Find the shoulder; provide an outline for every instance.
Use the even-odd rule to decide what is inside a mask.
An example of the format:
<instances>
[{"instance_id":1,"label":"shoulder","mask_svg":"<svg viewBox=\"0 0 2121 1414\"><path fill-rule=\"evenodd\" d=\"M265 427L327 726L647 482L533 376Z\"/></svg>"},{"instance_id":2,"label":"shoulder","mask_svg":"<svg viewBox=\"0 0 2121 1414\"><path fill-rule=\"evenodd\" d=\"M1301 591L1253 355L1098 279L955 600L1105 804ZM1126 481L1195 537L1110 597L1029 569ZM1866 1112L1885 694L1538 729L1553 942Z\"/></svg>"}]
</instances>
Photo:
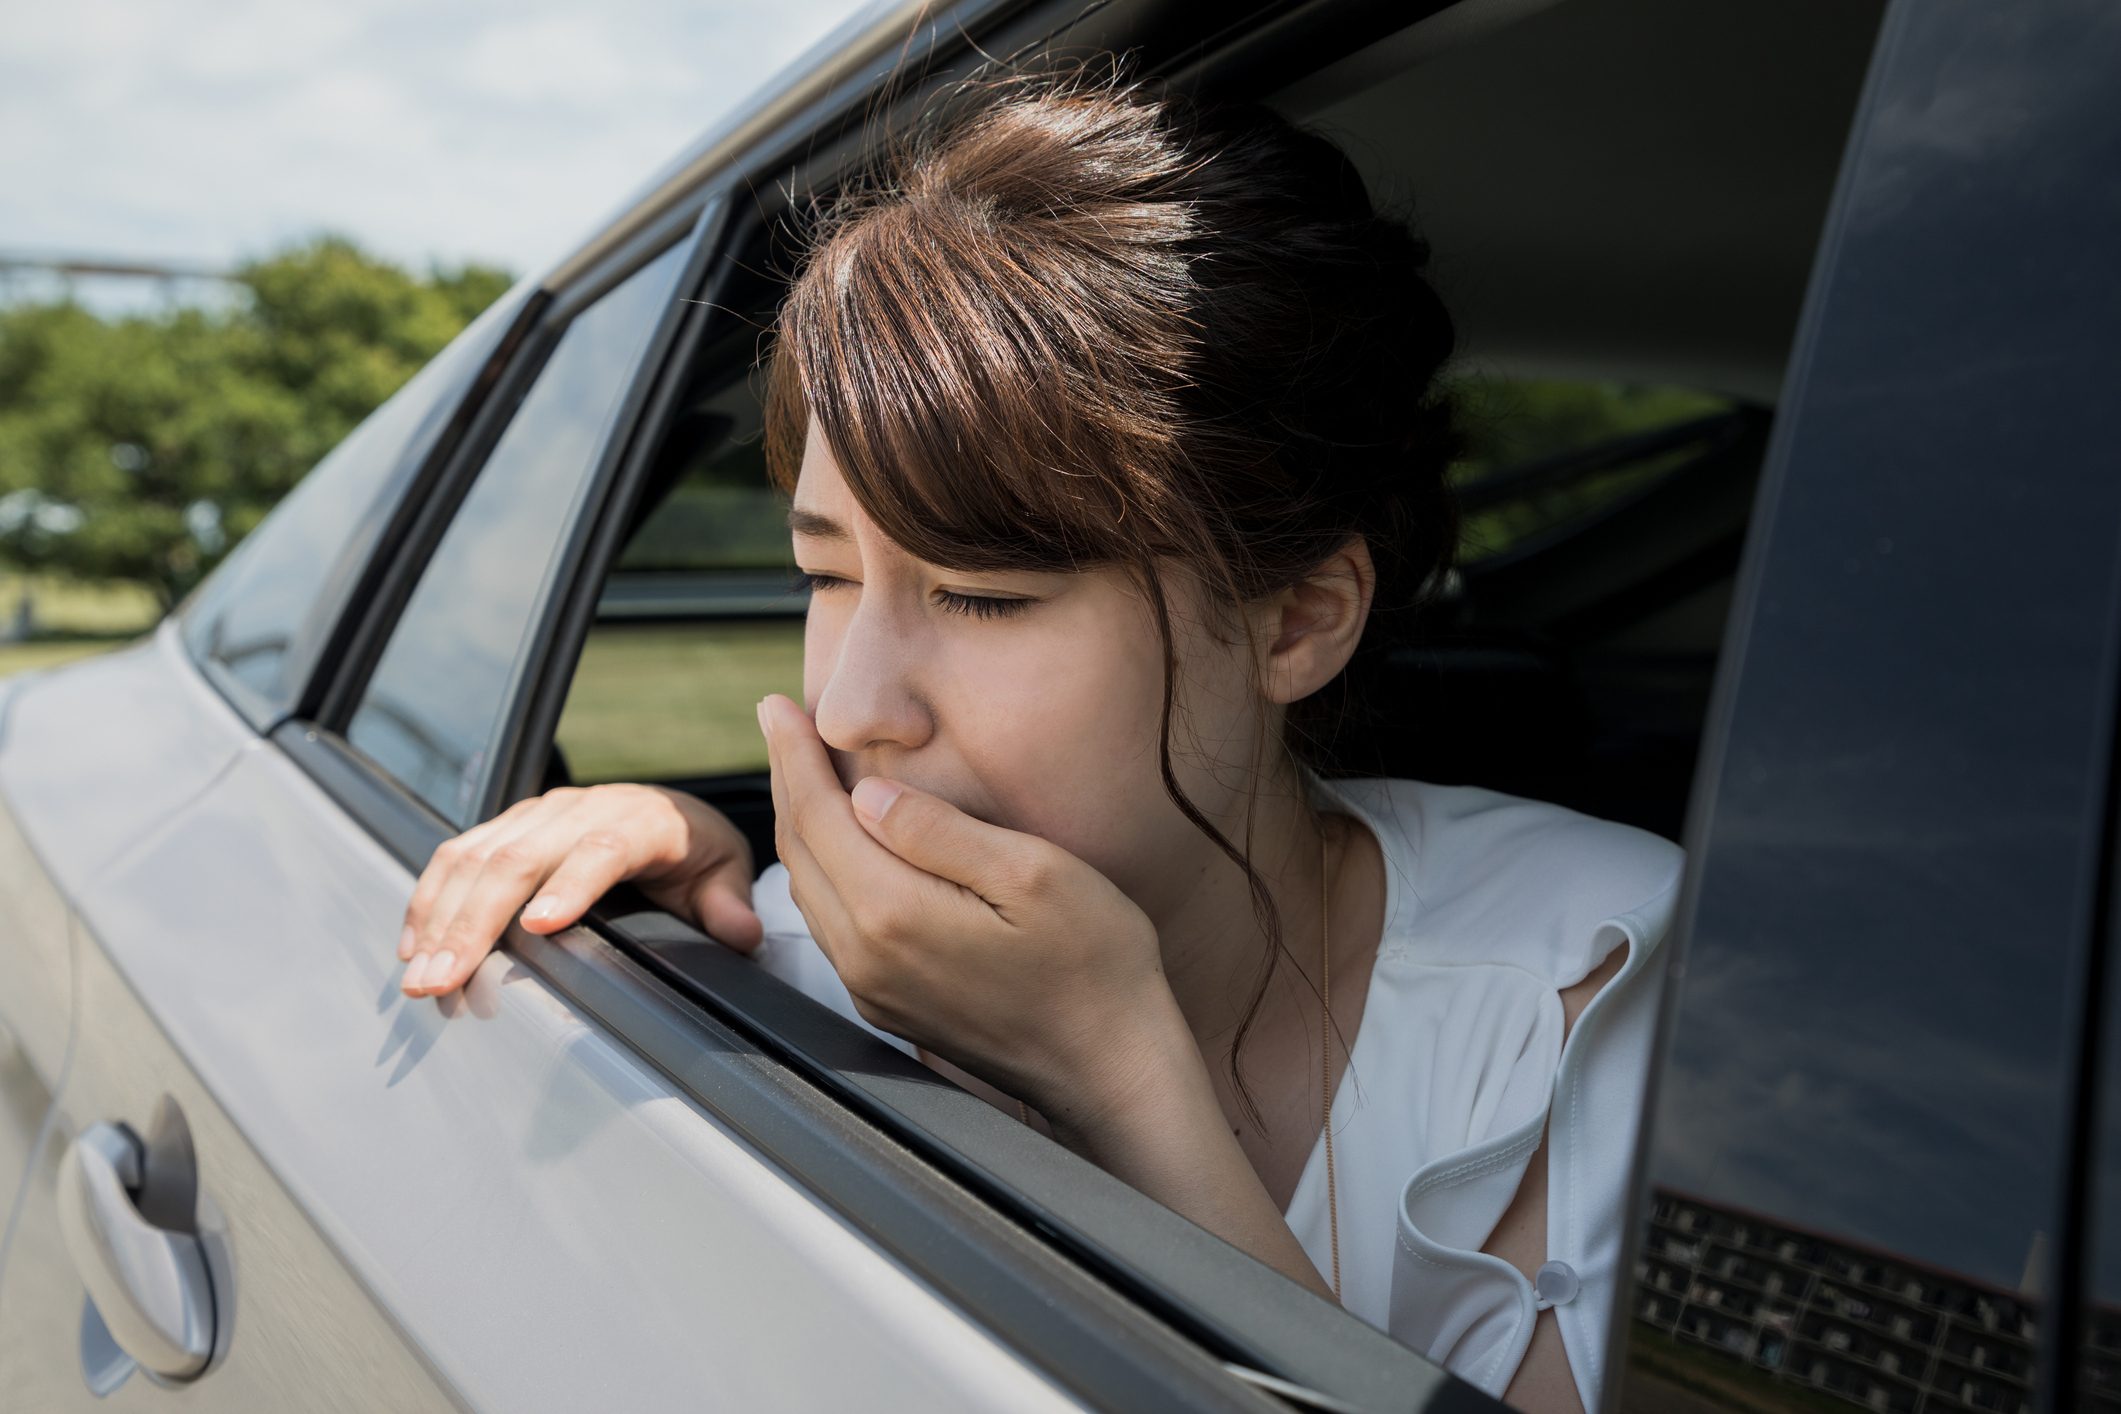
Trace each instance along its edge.
<instances>
[{"instance_id":1,"label":"shoulder","mask_svg":"<svg viewBox=\"0 0 2121 1414\"><path fill-rule=\"evenodd\" d=\"M1561 988L1581 982L1625 936L1644 949L1656 947L1669 925L1686 855L1679 845L1655 833L1553 804L1472 786L1444 786L1408 779L1370 778L1330 783L1366 814L1406 895L1395 922L1408 949L1424 961L1503 961L1526 967Z\"/></svg>"}]
</instances>

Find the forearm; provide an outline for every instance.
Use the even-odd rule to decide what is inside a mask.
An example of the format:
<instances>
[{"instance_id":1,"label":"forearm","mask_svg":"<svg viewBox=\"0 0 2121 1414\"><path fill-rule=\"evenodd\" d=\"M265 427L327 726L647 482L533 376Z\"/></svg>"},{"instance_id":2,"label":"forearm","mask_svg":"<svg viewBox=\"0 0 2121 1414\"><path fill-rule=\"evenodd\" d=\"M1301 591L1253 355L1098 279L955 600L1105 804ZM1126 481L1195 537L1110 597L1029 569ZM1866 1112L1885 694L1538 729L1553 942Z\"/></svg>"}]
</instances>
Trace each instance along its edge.
<instances>
[{"instance_id":1,"label":"forearm","mask_svg":"<svg viewBox=\"0 0 2121 1414\"><path fill-rule=\"evenodd\" d=\"M1125 1053L1125 1073L1102 1079L1100 1101L1075 1107L1059 1104L1045 1111L1059 1143L1331 1301L1334 1294L1284 1220L1229 1126L1198 1048L1173 1003L1169 1018L1151 1023Z\"/></svg>"}]
</instances>

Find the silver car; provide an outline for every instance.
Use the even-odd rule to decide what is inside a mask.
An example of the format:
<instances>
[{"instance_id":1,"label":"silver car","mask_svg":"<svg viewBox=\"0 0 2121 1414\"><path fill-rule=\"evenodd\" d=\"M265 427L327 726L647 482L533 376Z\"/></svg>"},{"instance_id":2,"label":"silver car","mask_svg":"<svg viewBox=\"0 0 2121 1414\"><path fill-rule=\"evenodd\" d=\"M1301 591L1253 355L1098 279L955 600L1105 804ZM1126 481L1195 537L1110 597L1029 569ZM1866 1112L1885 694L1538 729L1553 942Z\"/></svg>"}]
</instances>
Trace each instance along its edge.
<instances>
[{"instance_id":1,"label":"silver car","mask_svg":"<svg viewBox=\"0 0 2121 1414\"><path fill-rule=\"evenodd\" d=\"M407 1000L393 949L414 879L440 841L557 782L652 780L711 800L772 860L770 797L749 703L796 682L803 603L787 589L785 531L757 451L756 340L781 290L789 223L862 158L885 115L981 59L1045 47L1125 50L1206 93L1259 97L1339 135L1381 195L1412 198L1496 437L1463 484L1472 530L1442 633L1377 708L1419 728L1340 744L1351 769L1496 785L1665 832L1694 859L1627 1250L1636 1286L1597 1374L1609 1408L2077 1408L2111 1397L2118 1263L2090 1263L2121 1157L2101 1146L2096 1075L2115 637L2113 569L2110 402L2121 308L2112 277L2115 10L2063 0L1974 3L1609 0L967 3L865 9L662 171L575 253L506 294L330 456L155 631L108 655L0 683L0 1409L388 1409L1485 1409L1495 1402L621 888L558 937L512 931L462 993ZM1949 829L1975 802L2008 812L2005 830ZM1971 633L1995 653L1976 672L1952 655Z\"/></svg>"}]
</instances>

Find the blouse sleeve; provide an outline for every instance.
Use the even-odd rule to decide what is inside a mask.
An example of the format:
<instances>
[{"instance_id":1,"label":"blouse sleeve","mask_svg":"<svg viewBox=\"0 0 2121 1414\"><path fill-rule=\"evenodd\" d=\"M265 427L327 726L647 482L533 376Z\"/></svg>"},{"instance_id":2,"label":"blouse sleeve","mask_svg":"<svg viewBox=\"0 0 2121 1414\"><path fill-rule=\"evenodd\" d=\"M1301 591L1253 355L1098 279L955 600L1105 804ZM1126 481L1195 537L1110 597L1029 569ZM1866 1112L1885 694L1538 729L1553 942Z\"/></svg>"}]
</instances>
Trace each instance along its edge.
<instances>
[{"instance_id":1,"label":"blouse sleeve","mask_svg":"<svg viewBox=\"0 0 2121 1414\"><path fill-rule=\"evenodd\" d=\"M1370 1052L1373 1080L1389 1065L1403 1083L1388 1134L1380 1137L1385 1172L1398 1175L1398 1185L1386 1200L1392 1231L1384 1327L1395 1337L1498 1399L1522 1359L1536 1314L1527 1281L1510 1262L1481 1250L1519 1189L1542 1136L1555 1081L1563 1024L1561 1003L1544 978L1510 965L1403 966L1398 975L1421 996L1406 1011L1413 1025L1395 1027L1394 1046Z\"/></svg>"},{"instance_id":2,"label":"blouse sleeve","mask_svg":"<svg viewBox=\"0 0 2121 1414\"><path fill-rule=\"evenodd\" d=\"M1595 960L1628 943L1627 960L1567 1030L1554 976L1539 978L1528 997L1521 986L1532 974L1514 969L1462 969L1453 1009L1468 1015L1465 1052L1485 1056L1503 1101L1464 1128L1460 1145L1436 1145L1398 1194L1387 1329L1499 1400L1520 1366L1541 1310L1552 1308L1585 1409L1597 1414L1606 1338L1627 1291L1618 1265L1629 1220L1630 1167L1641 1119L1666 957L1660 946L1671 918L1675 887L1606 920L1593 929L1589 949ZM1515 1194L1542 1139L1549 1144L1544 1257L1535 1283L1504 1259L1480 1251ZM1454 1101L1478 1088L1446 1088Z\"/></svg>"}]
</instances>

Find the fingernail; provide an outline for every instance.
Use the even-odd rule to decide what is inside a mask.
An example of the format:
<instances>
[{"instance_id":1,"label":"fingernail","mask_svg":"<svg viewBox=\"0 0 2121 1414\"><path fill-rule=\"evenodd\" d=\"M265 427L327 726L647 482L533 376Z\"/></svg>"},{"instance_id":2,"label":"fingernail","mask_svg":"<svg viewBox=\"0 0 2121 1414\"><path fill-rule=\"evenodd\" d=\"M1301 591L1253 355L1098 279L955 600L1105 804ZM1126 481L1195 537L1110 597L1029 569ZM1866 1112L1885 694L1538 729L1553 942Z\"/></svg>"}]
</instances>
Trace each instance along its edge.
<instances>
[{"instance_id":1,"label":"fingernail","mask_svg":"<svg viewBox=\"0 0 2121 1414\"><path fill-rule=\"evenodd\" d=\"M412 956L416 935L414 928L408 924L403 929L397 947L397 955L401 961L409 961Z\"/></svg>"},{"instance_id":2,"label":"fingernail","mask_svg":"<svg viewBox=\"0 0 2121 1414\"><path fill-rule=\"evenodd\" d=\"M533 900L524 911L522 916L525 922L541 921L559 914L559 901L553 897L545 896Z\"/></svg>"},{"instance_id":3,"label":"fingernail","mask_svg":"<svg viewBox=\"0 0 2121 1414\"><path fill-rule=\"evenodd\" d=\"M443 985L451 975L456 961L452 951L444 951L434 955L432 967L424 980L426 985L433 986Z\"/></svg>"},{"instance_id":4,"label":"fingernail","mask_svg":"<svg viewBox=\"0 0 2121 1414\"><path fill-rule=\"evenodd\" d=\"M770 741L772 734L769 716L765 701L762 697L757 705L756 712L761 732Z\"/></svg>"},{"instance_id":5,"label":"fingernail","mask_svg":"<svg viewBox=\"0 0 2121 1414\"><path fill-rule=\"evenodd\" d=\"M880 821L903 792L901 785L876 777L865 777L852 789L851 798L856 809L873 821Z\"/></svg>"},{"instance_id":6,"label":"fingernail","mask_svg":"<svg viewBox=\"0 0 2121 1414\"><path fill-rule=\"evenodd\" d=\"M433 954L422 953L414 958L407 968L401 983L403 989L409 991L418 990L424 983L424 977Z\"/></svg>"}]
</instances>

